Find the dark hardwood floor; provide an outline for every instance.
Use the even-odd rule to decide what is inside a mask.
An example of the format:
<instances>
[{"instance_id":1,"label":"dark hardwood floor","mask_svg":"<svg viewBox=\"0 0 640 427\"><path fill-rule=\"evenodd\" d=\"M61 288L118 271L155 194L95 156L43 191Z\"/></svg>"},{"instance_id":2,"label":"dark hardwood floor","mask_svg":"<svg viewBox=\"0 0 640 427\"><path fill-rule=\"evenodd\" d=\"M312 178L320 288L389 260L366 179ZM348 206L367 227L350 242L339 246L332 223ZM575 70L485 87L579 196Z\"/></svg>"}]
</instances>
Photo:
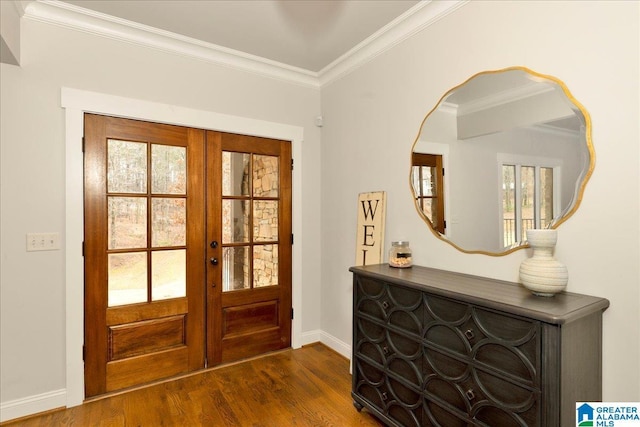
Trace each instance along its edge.
<instances>
[{"instance_id":1,"label":"dark hardwood floor","mask_svg":"<svg viewBox=\"0 0 640 427\"><path fill-rule=\"evenodd\" d=\"M40 415L4 423L3 426L152 426L276 426L280 427L297 426L382 426L367 410L357 412L350 397L351 379L348 360L322 344L312 344L296 350L286 350L254 359L198 373L181 378L89 401L78 407L48 412Z\"/></svg>"}]
</instances>

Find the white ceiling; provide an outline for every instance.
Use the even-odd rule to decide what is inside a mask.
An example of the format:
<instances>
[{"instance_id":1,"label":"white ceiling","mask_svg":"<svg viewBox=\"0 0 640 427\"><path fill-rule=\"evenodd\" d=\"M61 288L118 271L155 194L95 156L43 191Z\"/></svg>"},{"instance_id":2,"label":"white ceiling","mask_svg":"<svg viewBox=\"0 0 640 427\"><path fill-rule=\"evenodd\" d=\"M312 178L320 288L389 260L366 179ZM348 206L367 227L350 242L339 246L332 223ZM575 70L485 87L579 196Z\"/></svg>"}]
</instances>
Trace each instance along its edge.
<instances>
[{"instance_id":1,"label":"white ceiling","mask_svg":"<svg viewBox=\"0 0 640 427\"><path fill-rule=\"evenodd\" d=\"M126 0L112 1L90 0L65 0L68 4L220 46L313 72L319 72L365 40L407 12L420 2L416 0L198 0L171 0Z\"/></svg>"}]
</instances>

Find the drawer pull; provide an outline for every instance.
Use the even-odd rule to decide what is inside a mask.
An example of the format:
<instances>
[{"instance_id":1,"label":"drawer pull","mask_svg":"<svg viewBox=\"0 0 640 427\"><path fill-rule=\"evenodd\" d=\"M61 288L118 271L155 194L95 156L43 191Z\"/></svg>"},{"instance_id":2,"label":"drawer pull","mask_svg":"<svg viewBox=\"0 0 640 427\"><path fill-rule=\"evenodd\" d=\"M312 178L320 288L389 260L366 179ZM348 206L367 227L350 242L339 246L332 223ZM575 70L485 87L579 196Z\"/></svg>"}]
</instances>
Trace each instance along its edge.
<instances>
[{"instance_id":1,"label":"drawer pull","mask_svg":"<svg viewBox=\"0 0 640 427\"><path fill-rule=\"evenodd\" d=\"M388 400L388 396L386 392L383 392L381 395L383 401L384 401Z\"/></svg>"},{"instance_id":2,"label":"drawer pull","mask_svg":"<svg viewBox=\"0 0 640 427\"><path fill-rule=\"evenodd\" d=\"M386 355L390 354L388 353L390 352L388 347L386 346L384 346L383 349L383 353Z\"/></svg>"},{"instance_id":3,"label":"drawer pull","mask_svg":"<svg viewBox=\"0 0 640 427\"><path fill-rule=\"evenodd\" d=\"M464 334L468 340L474 339L475 335L472 329L469 329L465 331Z\"/></svg>"},{"instance_id":4,"label":"drawer pull","mask_svg":"<svg viewBox=\"0 0 640 427\"><path fill-rule=\"evenodd\" d=\"M466 394L467 399L471 401L472 400L475 398L475 395L472 389L468 389L470 390L467 390L465 394Z\"/></svg>"},{"instance_id":5,"label":"drawer pull","mask_svg":"<svg viewBox=\"0 0 640 427\"><path fill-rule=\"evenodd\" d=\"M382 306L384 310L385 308L385 310L389 308L389 303L387 301L383 301Z\"/></svg>"}]
</instances>

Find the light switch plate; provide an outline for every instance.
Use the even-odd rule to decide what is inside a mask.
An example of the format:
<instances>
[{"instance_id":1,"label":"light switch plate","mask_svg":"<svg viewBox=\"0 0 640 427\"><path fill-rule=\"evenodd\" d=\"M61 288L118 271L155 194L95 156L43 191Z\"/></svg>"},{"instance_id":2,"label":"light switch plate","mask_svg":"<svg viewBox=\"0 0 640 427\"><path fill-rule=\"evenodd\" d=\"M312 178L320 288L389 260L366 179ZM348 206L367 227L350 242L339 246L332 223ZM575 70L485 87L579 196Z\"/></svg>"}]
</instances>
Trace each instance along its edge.
<instances>
[{"instance_id":1,"label":"light switch plate","mask_svg":"<svg viewBox=\"0 0 640 427\"><path fill-rule=\"evenodd\" d=\"M27 251L41 251L60 250L60 242L59 244L60 237L58 232L51 232L47 233L27 233L26 238L26 243Z\"/></svg>"}]
</instances>

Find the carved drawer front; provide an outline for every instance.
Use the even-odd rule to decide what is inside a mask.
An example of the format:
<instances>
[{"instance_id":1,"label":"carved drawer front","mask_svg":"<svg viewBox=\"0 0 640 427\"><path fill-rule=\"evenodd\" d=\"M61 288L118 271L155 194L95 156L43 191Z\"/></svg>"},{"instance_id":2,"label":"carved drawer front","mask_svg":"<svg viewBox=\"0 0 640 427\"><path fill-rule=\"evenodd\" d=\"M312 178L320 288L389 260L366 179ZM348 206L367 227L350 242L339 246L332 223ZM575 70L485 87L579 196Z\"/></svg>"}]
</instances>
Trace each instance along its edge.
<instances>
[{"instance_id":1,"label":"carved drawer front","mask_svg":"<svg viewBox=\"0 0 640 427\"><path fill-rule=\"evenodd\" d=\"M411 383L419 390L422 384L422 343L399 332L384 328L365 318L357 318L358 331L356 333L356 344L355 353L357 358L362 358L381 370L387 370L398 375Z\"/></svg>"},{"instance_id":2,"label":"carved drawer front","mask_svg":"<svg viewBox=\"0 0 640 427\"><path fill-rule=\"evenodd\" d=\"M411 334L390 328L386 328L373 322L366 318L357 318L358 332L358 337L365 339L379 346L379 352L383 354L385 358L391 355L397 355L409 359L415 359L421 354L422 344L416 337Z\"/></svg>"},{"instance_id":3,"label":"carved drawer front","mask_svg":"<svg viewBox=\"0 0 640 427\"><path fill-rule=\"evenodd\" d=\"M446 354L465 363L470 363L484 370L498 374L532 388L540 388L540 324L536 321L495 312L437 297L427 297L425 310L426 322L424 336L427 348ZM438 359L431 351L425 351L425 356L434 358L434 369L450 370L455 368L437 365Z\"/></svg>"},{"instance_id":4,"label":"carved drawer front","mask_svg":"<svg viewBox=\"0 0 640 427\"><path fill-rule=\"evenodd\" d=\"M404 426L421 426L422 404L422 395L419 388L409 382L404 378L389 371L385 372L364 359L358 358L355 386L355 393L381 412L400 422Z\"/></svg>"},{"instance_id":5,"label":"carved drawer front","mask_svg":"<svg viewBox=\"0 0 640 427\"><path fill-rule=\"evenodd\" d=\"M381 302L386 298L387 292L387 286L382 282L373 280L366 278L358 278L357 283L357 291L355 304L356 314L364 314L383 323L386 322L385 310Z\"/></svg>"},{"instance_id":6,"label":"carved drawer front","mask_svg":"<svg viewBox=\"0 0 640 427\"><path fill-rule=\"evenodd\" d=\"M379 343L373 342L364 339L357 342L356 357L366 360L375 366L379 369L385 369L404 378L420 390L422 383L421 377L422 375L422 358L421 343L406 341L411 346L404 346L405 351L409 349L414 353L396 351L394 346L386 340Z\"/></svg>"},{"instance_id":7,"label":"carved drawer front","mask_svg":"<svg viewBox=\"0 0 640 427\"><path fill-rule=\"evenodd\" d=\"M424 424L442 427L476 425L499 426L537 426L540 412L540 323L531 320L483 309L472 305L432 296L425 296L424 365Z\"/></svg>"},{"instance_id":8,"label":"carved drawer front","mask_svg":"<svg viewBox=\"0 0 640 427\"><path fill-rule=\"evenodd\" d=\"M383 324L394 326L404 331L415 334L419 338L421 334L423 315L422 295L420 291L399 286L390 285L386 283L366 278L359 278L357 282L358 288L356 306L356 314L365 316L373 320L377 320Z\"/></svg>"},{"instance_id":9,"label":"carved drawer front","mask_svg":"<svg viewBox=\"0 0 640 427\"><path fill-rule=\"evenodd\" d=\"M446 427L453 426L480 425L509 427L514 426L539 426L540 393L524 386L487 373L476 368L469 366L462 376L454 378L445 378L433 373L426 376L424 390L425 402L423 406L425 425L429 425Z\"/></svg>"}]
</instances>

